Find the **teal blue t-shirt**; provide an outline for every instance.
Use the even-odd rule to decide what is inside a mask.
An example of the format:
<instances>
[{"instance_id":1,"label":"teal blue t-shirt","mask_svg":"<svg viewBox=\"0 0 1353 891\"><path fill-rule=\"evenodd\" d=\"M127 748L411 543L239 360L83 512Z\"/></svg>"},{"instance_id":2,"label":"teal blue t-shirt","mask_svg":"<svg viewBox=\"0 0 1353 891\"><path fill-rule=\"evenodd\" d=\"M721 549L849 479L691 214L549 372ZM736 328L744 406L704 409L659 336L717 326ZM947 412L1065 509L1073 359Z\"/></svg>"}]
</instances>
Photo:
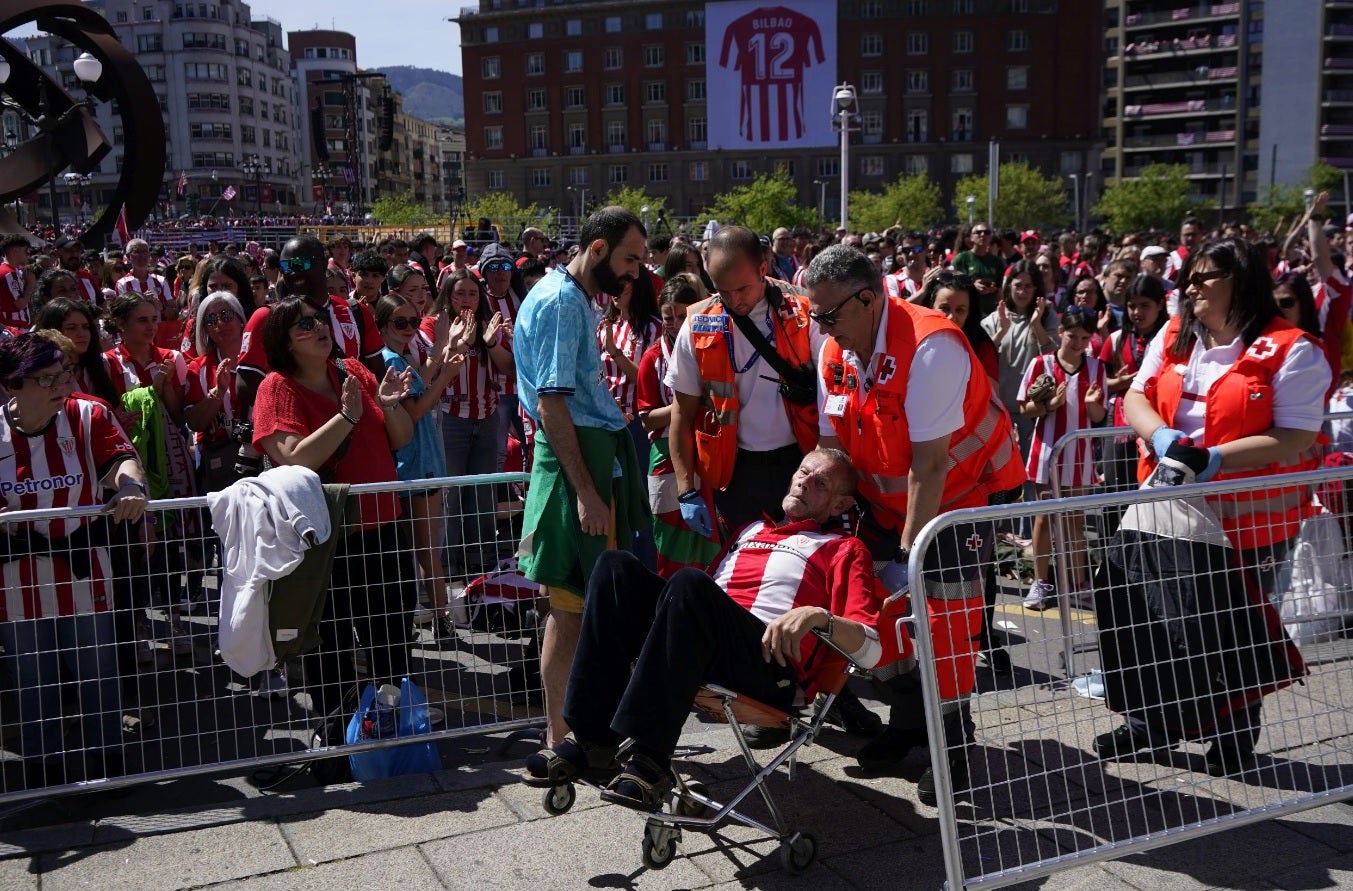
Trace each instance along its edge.
<instances>
[{"instance_id":1,"label":"teal blue t-shirt","mask_svg":"<svg viewBox=\"0 0 1353 891\"><path fill-rule=\"evenodd\" d=\"M445 477L446 471L444 447L438 422L440 411L435 407L415 422L412 440L407 445L395 452L398 479L402 481L412 481ZM399 374L411 367L407 360L386 347L382 349L382 357L387 368L392 368ZM420 397L426 392L424 383L417 369L413 369L409 397Z\"/></svg>"}]
</instances>

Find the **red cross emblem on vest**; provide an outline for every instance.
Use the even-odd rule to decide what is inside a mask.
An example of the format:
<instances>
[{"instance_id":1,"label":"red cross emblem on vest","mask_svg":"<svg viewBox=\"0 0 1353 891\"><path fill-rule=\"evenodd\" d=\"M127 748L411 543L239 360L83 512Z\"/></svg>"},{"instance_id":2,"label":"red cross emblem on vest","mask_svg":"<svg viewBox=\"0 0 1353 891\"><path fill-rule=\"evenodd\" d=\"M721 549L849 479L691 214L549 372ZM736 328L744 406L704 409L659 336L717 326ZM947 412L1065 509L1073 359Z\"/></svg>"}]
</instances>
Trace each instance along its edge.
<instances>
[{"instance_id":1,"label":"red cross emblem on vest","mask_svg":"<svg viewBox=\"0 0 1353 891\"><path fill-rule=\"evenodd\" d=\"M1254 341L1248 351L1249 355L1257 359L1262 360L1266 359L1274 355L1278 349L1276 342L1272 338L1265 336L1261 336Z\"/></svg>"},{"instance_id":2,"label":"red cross emblem on vest","mask_svg":"<svg viewBox=\"0 0 1353 891\"><path fill-rule=\"evenodd\" d=\"M967 538L965 542L966 545L969 550L975 553L979 551L984 542L984 538L975 532Z\"/></svg>"},{"instance_id":3,"label":"red cross emblem on vest","mask_svg":"<svg viewBox=\"0 0 1353 891\"><path fill-rule=\"evenodd\" d=\"M893 357L889 355L885 355L879 366L879 373L877 379L877 383L881 385L886 384L896 373L896 363Z\"/></svg>"}]
</instances>

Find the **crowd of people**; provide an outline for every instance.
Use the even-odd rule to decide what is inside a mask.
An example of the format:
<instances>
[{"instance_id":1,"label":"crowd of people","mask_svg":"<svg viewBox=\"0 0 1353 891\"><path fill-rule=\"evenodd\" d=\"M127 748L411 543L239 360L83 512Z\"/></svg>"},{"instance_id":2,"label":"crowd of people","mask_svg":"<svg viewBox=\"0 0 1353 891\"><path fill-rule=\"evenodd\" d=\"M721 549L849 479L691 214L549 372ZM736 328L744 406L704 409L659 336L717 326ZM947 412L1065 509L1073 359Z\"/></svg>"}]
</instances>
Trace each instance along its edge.
<instances>
[{"instance_id":1,"label":"crowd of people","mask_svg":"<svg viewBox=\"0 0 1353 891\"><path fill-rule=\"evenodd\" d=\"M329 483L408 483L399 494L365 494L337 549L319 645L302 666L314 710L328 715L357 677L351 651L364 650L369 676L387 683L407 674L415 610L430 609L435 636L455 638L451 588L512 558L516 535L500 533L496 486L443 486L444 478L528 469L519 567L550 602L541 647L548 745L527 762L526 780L549 786L600 767L618 770L606 795L631 807L652 808L667 791L674 734L699 682L743 683L772 705L818 689L819 634L886 680L891 710L885 726L851 694L837 700L842 725L871 739L858 756L863 767L885 770L925 743L920 672L937 672L954 788L964 788L978 654L999 674L1011 665L991 622L997 539L1034 556L1025 608L1097 604L1080 517L999 529L975 522L950 527L922 561L936 664L916 665L883 604L909 588L909 552L923 526L940 513L975 506L1138 485L1165 456L1203 482L1304 468L1352 343L1341 227L1324 226L1324 194L1280 244L1237 226L1209 233L1192 217L1174 235L1012 232L981 222L951 230L856 233L712 226L704 240L654 235L621 207L593 213L570 244L527 228L517 246L441 244L430 234L366 245L297 235L275 253L255 245L213 245L206 255L163 256L142 239L99 255L67 235L36 251L23 234L0 239L0 383L6 392L0 439L16 460L0 464L6 510L114 504L107 520L8 526L1 642L19 702L24 760L38 785L61 775L61 696L32 679L58 672L77 683L84 716L105 716L82 737L104 776L118 769L107 715L120 713L117 682L161 635L176 654L193 646L177 612L221 558L194 514L134 531L148 500L218 492L269 467L304 465ZM1221 516L1233 545L1267 592L1306 508L1280 486L1261 505L1231 498ZM1105 758L1181 738L1139 703L1121 730L1095 740ZM1251 758L1260 708L1250 696L1208 761L1229 772ZM1050 448L1065 434L1103 424L1133 429L1103 447ZM1064 579L1052 570L1054 525L1068 558ZM91 563L72 566L70 542L86 543ZM284 673L256 678L262 692L284 689ZM125 560L111 560L107 545L136 539ZM921 801L935 801L933 769L920 779ZM152 579L152 585L119 588L117 578ZM757 745L778 741L769 731L748 734Z\"/></svg>"}]
</instances>

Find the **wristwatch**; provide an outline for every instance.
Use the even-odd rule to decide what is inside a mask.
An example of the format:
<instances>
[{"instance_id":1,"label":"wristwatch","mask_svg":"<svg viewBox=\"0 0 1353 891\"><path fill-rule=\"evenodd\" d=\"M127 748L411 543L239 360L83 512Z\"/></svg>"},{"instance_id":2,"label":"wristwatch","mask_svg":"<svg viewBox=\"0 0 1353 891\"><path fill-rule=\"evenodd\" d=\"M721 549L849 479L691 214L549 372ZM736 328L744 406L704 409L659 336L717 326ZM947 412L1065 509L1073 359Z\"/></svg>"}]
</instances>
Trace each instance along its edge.
<instances>
[{"instance_id":1,"label":"wristwatch","mask_svg":"<svg viewBox=\"0 0 1353 891\"><path fill-rule=\"evenodd\" d=\"M132 486L137 488L141 491L142 495L148 497L148 490L146 484L144 483L133 480L125 480L119 487L119 489L128 486Z\"/></svg>"},{"instance_id":2,"label":"wristwatch","mask_svg":"<svg viewBox=\"0 0 1353 891\"><path fill-rule=\"evenodd\" d=\"M679 494L678 501L683 502L689 502L699 499L700 493L698 489L693 488Z\"/></svg>"}]
</instances>

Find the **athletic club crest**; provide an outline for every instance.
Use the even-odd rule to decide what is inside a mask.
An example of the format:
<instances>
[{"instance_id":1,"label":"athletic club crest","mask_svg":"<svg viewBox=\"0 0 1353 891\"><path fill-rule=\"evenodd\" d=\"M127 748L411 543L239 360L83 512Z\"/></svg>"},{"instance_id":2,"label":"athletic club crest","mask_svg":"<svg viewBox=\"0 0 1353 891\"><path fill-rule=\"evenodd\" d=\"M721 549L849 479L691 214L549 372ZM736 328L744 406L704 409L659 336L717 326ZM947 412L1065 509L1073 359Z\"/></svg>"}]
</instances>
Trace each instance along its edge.
<instances>
[{"instance_id":1,"label":"athletic club crest","mask_svg":"<svg viewBox=\"0 0 1353 891\"><path fill-rule=\"evenodd\" d=\"M68 458L74 458L76 453L76 444L74 438L58 437L58 445L62 454Z\"/></svg>"}]
</instances>

